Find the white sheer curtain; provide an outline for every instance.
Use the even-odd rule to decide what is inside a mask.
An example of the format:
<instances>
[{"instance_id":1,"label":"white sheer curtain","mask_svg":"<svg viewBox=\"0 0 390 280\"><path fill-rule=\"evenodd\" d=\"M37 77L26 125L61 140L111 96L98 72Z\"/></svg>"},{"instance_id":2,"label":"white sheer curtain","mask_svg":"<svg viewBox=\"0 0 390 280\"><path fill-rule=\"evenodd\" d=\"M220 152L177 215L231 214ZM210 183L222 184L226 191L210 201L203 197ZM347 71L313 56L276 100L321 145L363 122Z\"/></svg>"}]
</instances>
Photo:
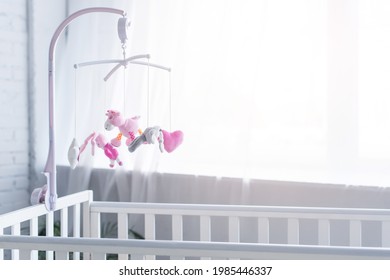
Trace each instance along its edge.
<instances>
[{"instance_id":1,"label":"white sheer curtain","mask_svg":"<svg viewBox=\"0 0 390 280\"><path fill-rule=\"evenodd\" d=\"M73 65L81 62L105 59L119 59L123 57L122 48L117 33L117 24L118 16L109 14L97 13L84 16L74 21L65 35L66 45L65 50L57 55L59 59L57 105L58 109L57 118L59 123L57 152L60 164L67 165L67 150L74 136L81 145L91 132L99 132L104 134L109 141L118 134L119 130L109 132L104 129L105 115L106 109L114 109L119 111L126 117L141 115L140 127L144 130L148 126L159 125L168 130L169 119L166 114L169 106L169 75L166 71L151 69L144 66L130 65L126 68L121 68L105 83L103 79L114 65L103 65L91 66L74 70ZM140 147L135 153L130 154L123 142L119 150L120 158L123 163L123 168L117 165L112 172L100 172L94 186L102 200L112 197L111 193L116 191L118 200L144 201L149 197L153 197L153 193L147 191L147 187L153 179L153 174L156 170L160 154L157 146ZM141 26L137 21L141 18L149 19L149 6L137 1L69 1L69 13L92 6L100 6L111 7L125 10L132 23L126 48L127 57L134 55L151 53L148 44L148 22L144 19ZM71 193L89 188L93 168L108 168L109 162L103 151L96 147L94 158L91 154L91 144L89 143L76 169L70 171L67 180L67 190L62 193ZM163 64L168 60L160 61L155 60L159 64ZM152 101L147 104L148 96ZM159 106L154 105L157 101ZM160 122L156 121L165 118Z\"/></svg>"},{"instance_id":2,"label":"white sheer curtain","mask_svg":"<svg viewBox=\"0 0 390 280\"><path fill-rule=\"evenodd\" d=\"M123 71L119 71L107 83L103 81L104 76L110 71L113 65L101 65L82 68L75 70L72 65L78 63L103 59L113 59L122 57L122 51L116 28L118 17L117 15L101 13L92 13L76 19L69 27L62 40L66 40L65 50L57 54L58 60L57 83L57 119L60 124L57 133L57 149L59 164L67 165L67 150L74 136L81 145L91 132L100 132L106 135L108 140L116 136L114 132L110 133L104 131L105 113L107 109L115 109L123 111ZM69 171L68 185L66 193L71 193L89 188L91 172L94 167L108 167L109 162L103 151L96 147L95 156L91 155L91 145L90 142L80 158L80 162L76 169ZM95 6L107 6L127 10L131 5L126 1L116 1L113 6L112 1L68 1L69 14L84 8ZM107 198L117 180L121 181L122 176L107 172L100 176L99 184L101 199ZM119 196L130 198L124 187ZM129 160L123 158L125 165L130 165ZM123 169L118 168L117 172L120 173Z\"/></svg>"},{"instance_id":3,"label":"white sheer curtain","mask_svg":"<svg viewBox=\"0 0 390 280\"><path fill-rule=\"evenodd\" d=\"M70 1L72 11L89 6L110 6L127 10L132 23L127 51L128 55L151 53L151 61L172 67L171 92L168 73L151 69L149 75L150 105L147 104L148 81L147 68L131 66L126 69L125 87L122 70L106 83L101 82L109 67L84 68L77 71L77 135L80 142L93 130L103 130L104 112L108 107L124 111L127 116L141 115L141 127L146 128L146 115L150 115L150 125L159 125L167 129L185 131L184 144L171 154L159 154L156 148L144 147L132 154L122 147L121 152L125 165L103 180L106 195L117 185L120 199L153 200L156 196L156 171L160 172L231 177L388 186L389 181L390 137L389 97L390 33L390 3L384 0L316 0L262 0L188 0L142 1ZM108 15L95 15L76 22L69 31L67 53L61 62L63 69L70 69L75 62L107 58L120 57L121 51L115 28L116 17ZM58 115L62 118L60 154L65 164L67 148L73 136L73 112L74 70L67 70L61 78L61 89L67 92L61 104L66 104ZM71 172L70 188L87 188L91 167L107 167L107 162L101 150L93 159L86 150L79 168Z\"/></svg>"},{"instance_id":4,"label":"white sheer curtain","mask_svg":"<svg viewBox=\"0 0 390 280\"><path fill-rule=\"evenodd\" d=\"M308 0L277 1L198 1L170 2L177 10L165 4L155 9L150 30L156 48L164 48L167 43L159 44L159 38L164 36L167 28L177 42L166 49L174 50L173 69L174 120L178 126L186 132L185 145L174 155L160 159L159 171L164 171L280 180L386 186L390 183L389 166L389 97L388 93L390 24L388 14L390 7L389 1L345 0L312 1ZM151 6L157 6L152 0Z\"/></svg>"}]
</instances>

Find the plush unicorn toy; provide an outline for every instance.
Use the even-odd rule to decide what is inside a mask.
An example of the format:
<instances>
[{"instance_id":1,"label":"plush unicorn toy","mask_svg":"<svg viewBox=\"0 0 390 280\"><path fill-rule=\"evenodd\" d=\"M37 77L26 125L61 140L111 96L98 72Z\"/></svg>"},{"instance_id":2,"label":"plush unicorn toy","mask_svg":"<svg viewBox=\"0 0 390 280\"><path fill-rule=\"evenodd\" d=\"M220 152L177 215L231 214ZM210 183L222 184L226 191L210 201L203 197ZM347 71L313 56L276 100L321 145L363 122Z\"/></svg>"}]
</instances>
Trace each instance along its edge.
<instances>
[{"instance_id":1,"label":"plush unicorn toy","mask_svg":"<svg viewBox=\"0 0 390 280\"><path fill-rule=\"evenodd\" d=\"M132 141L136 138L136 133L143 134L139 127L138 121L140 117L139 116L135 116L131 118L126 119L121 116L120 112L113 110L108 110L106 113L107 119L105 123L105 129L110 131L115 127L119 128L120 132L117 137L111 140L111 144L116 147L119 147L121 144L121 138L122 136L126 137L126 145L129 146Z\"/></svg>"}]
</instances>

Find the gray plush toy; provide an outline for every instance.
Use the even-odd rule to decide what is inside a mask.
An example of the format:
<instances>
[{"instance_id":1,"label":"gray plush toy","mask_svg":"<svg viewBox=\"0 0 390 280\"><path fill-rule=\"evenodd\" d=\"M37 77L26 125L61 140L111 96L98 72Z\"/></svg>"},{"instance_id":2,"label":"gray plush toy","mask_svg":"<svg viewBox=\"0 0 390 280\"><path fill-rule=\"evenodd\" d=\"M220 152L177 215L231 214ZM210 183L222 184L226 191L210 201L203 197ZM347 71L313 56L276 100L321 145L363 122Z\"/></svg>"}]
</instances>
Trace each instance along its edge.
<instances>
[{"instance_id":1,"label":"gray plush toy","mask_svg":"<svg viewBox=\"0 0 390 280\"><path fill-rule=\"evenodd\" d=\"M134 152L137 148L143 144L155 144L157 140L159 143L159 148L162 153L164 151L163 144L164 143L163 134L159 126L153 126L155 127L150 127L146 128L144 132L133 140L128 147L129 152Z\"/></svg>"}]
</instances>

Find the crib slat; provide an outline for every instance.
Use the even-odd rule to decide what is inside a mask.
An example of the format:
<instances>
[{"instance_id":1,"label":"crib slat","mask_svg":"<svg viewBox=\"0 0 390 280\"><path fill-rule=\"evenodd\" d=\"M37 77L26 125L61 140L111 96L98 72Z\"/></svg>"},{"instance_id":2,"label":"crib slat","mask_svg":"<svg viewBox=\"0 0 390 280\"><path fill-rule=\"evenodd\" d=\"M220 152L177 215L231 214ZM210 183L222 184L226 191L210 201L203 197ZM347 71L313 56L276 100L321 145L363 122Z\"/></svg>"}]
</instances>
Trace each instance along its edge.
<instances>
[{"instance_id":1,"label":"crib slat","mask_svg":"<svg viewBox=\"0 0 390 280\"><path fill-rule=\"evenodd\" d=\"M382 247L390 247L390 221L385 221L383 222L382 223ZM0 233L1 235L1 230Z\"/></svg>"},{"instance_id":2,"label":"crib slat","mask_svg":"<svg viewBox=\"0 0 390 280\"><path fill-rule=\"evenodd\" d=\"M30 250L20 250L19 253L19 259L22 260L31 260L31 255L32 251Z\"/></svg>"},{"instance_id":3,"label":"crib slat","mask_svg":"<svg viewBox=\"0 0 390 280\"><path fill-rule=\"evenodd\" d=\"M30 231L30 236L38 236L38 228L39 226L38 221L38 217L33 217L35 218L30 219L29 223Z\"/></svg>"},{"instance_id":4,"label":"crib slat","mask_svg":"<svg viewBox=\"0 0 390 280\"><path fill-rule=\"evenodd\" d=\"M237 217L231 216L233 217L229 217L229 242L239 242L240 240L240 229L239 218Z\"/></svg>"},{"instance_id":5,"label":"crib slat","mask_svg":"<svg viewBox=\"0 0 390 280\"><path fill-rule=\"evenodd\" d=\"M142 255L135 254L131 254L130 257L131 260L145 260L144 256Z\"/></svg>"},{"instance_id":6,"label":"crib slat","mask_svg":"<svg viewBox=\"0 0 390 280\"><path fill-rule=\"evenodd\" d=\"M91 231L94 230L98 232L94 234L99 236L100 232L100 213L95 213L96 216L93 219L93 214L91 210L91 204L93 201L93 194L92 191L88 192L88 197L87 201L83 202L82 203L82 236L85 237L92 237L92 235ZM83 252L83 259L86 260L91 259L91 254L88 252ZM81 225L80 213L78 213L77 220L74 221L78 222L76 223ZM80 211L80 207L79 205L75 205L74 212L77 212L76 213ZM79 259L79 253L75 253L75 257ZM95 224L92 223L94 222Z\"/></svg>"},{"instance_id":7,"label":"crib slat","mask_svg":"<svg viewBox=\"0 0 390 280\"><path fill-rule=\"evenodd\" d=\"M206 216L202 215L201 217L200 215L200 241L206 242L211 241L211 231L210 216Z\"/></svg>"},{"instance_id":8,"label":"crib slat","mask_svg":"<svg viewBox=\"0 0 390 280\"><path fill-rule=\"evenodd\" d=\"M200 216L200 241L207 242L211 241L211 220L210 216L207 216L204 215ZM206 257L202 257L201 260L209 260L212 258Z\"/></svg>"},{"instance_id":9,"label":"crib slat","mask_svg":"<svg viewBox=\"0 0 390 280\"><path fill-rule=\"evenodd\" d=\"M91 220L91 227L89 233L92 238L100 238L101 218L101 217L100 213L98 213L94 212L90 214ZM105 254L100 254L92 252L84 252L83 256L84 256L85 259L90 259L94 260L97 259L101 260L105 260ZM88 214L84 212L84 217L88 217L89 214Z\"/></svg>"},{"instance_id":10,"label":"crib slat","mask_svg":"<svg viewBox=\"0 0 390 280\"><path fill-rule=\"evenodd\" d=\"M183 219L182 215L172 215L172 240L182 241L183 239Z\"/></svg>"},{"instance_id":11,"label":"crib slat","mask_svg":"<svg viewBox=\"0 0 390 280\"><path fill-rule=\"evenodd\" d=\"M100 213L98 212L91 212L90 209L90 201L88 201L83 203L83 236L86 237L99 237L100 235ZM88 252L84 252L82 257L86 260L91 259L92 255Z\"/></svg>"},{"instance_id":12,"label":"crib slat","mask_svg":"<svg viewBox=\"0 0 390 280\"><path fill-rule=\"evenodd\" d=\"M172 240L177 241L182 241L183 239L183 219L182 215L178 215L174 214L176 215L172 215ZM177 256L169 258L172 260L182 260L186 259L183 257Z\"/></svg>"},{"instance_id":13,"label":"crib slat","mask_svg":"<svg viewBox=\"0 0 390 280\"><path fill-rule=\"evenodd\" d=\"M29 222L30 226L30 236L38 236L38 217L35 217L29 220L31 221ZM37 260L38 258L38 251L36 250L32 250L31 253L31 260Z\"/></svg>"},{"instance_id":14,"label":"crib slat","mask_svg":"<svg viewBox=\"0 0 390 280\"><path fill-rule=\"evenodd\" d=\"M91 254L91 259L94 260L106 260L106 254L104 253L95 253L97 252Z\"/></svg>"},{"instance_id":15,"label":"crib slat","mask_svg":"<svg viewBox=\"0 0 390 280\"><path fill-rule=\"evenodd\" d=\"M288 220L288 244L299 244L299 221L300 220L291 218L289 219Z\"/></svg>"},{"instance_id":16,"label":"crib slat","mask_svg":"<svg viewBox=\"0 0 390 280\"><path fill-rule=\"evenodd\" d=\"M20 223L18 223L14 225L11 227L11 235L20 235L20 232L21 228Z\"/></svg>"},{"instance_id":17,"label":"crib slat","mask_svg":"<svg viewBox=\"0 0 390 280\"><path fill-rule=\"evenodd\" d=\"M60 233L61 237L68 237L68 208L64 208L60 210L60 221L61 221L60 225L61 225L60 229ZM56 256L56 259L67 260L69 259L68 255L70 254L67 252L56 252ZM58 254L62 254L59 256L57 256ZM63 254L65 254L65 256L62 255Z\"/></svg>"},{"instance_id":18,"label":"crib slat","mask_svg":"<svg viewBox=\"0 0 390 280\"><path fill-rule=\"evenodd\" d=\"M153 214L145 214L145 239L150 240L155 240L155 215Z\"/></svg>"},{"instance_id":19,"label":"crib slat","mask_svg":"<svg viewBox=\"0 0 390 280\"><path fill-rule=\"evenodd\" d=\"M46 214L46 236L50 237L54 236L54 216L53 212L50 212ZM53 260L53 256L54 257L53 251L46 251L46 260Z\"/></svg>"},{"instance_id":20,"label":"crib slat","mask_svg":"<svg viewBox=\"0 0 390 280\"><path fill-rule=\"evenodd\" d=\"M267 218L258 218L258 243L263 243L268 244L269 242L269 219Z\"/></svg>"},{"instance_id":21,"label":"crib slat","mask_svg":"<svg viewBox=\"0 0 390 280\"><path fill-rule=\"evenodd\" d=\"M318 244L321 245L326 246L330 246L330 222L331 221L322 219L318 221Z\"/></svg>"},{"instance_id":22,"label":"crib slat","mask_svg":"<svg viewBox=\"0 0 390 280\"><path fill-rule=\"evenodd\" d=\"M91 213L86 213L86 207L83 207L83 219L90 217L90 229L86 228L87 225L89 225L89 222L85 222L85 219L83 222L83 233L88 233L87 237L88 236L89 236L93 238L100 238L100 229L101 225L100 220L100 213L95 212ZM85 252L83 253L84 259L92 259L93 255L93 254L89 252Z\"/></svg>"},{"instance_id":23,"label":"crib slat","mask_svg":"<svg viewBox=\"0 0 390 280\"><path fill-rule=\"evenodd\" d=\"M118 213L118 218L117 216L118 224L118 238L121 239L128 239L128 215L125 213Z\"/></svg>"},{"instance_id":24,"label":"crib slat","mask_svg":"<svg viewBox=\"0 0 390 280\"><path fill-rule=\"evenodd\" d=\"M80 231L81 233L80 226L80 204L77 204L73 206L73 237L80 237Z\"/></svg>"},{"instance_id":25,"label":"crib slat","mask_svg":"<svg viewBox=\"0 0 390 280\"><path fill-rule=\"evenodd\" d=\"M233 243L237 243L240 242L240 228L239 217L231 216L233 217L229 217L229 242ZM231 257L230 259L232 259Z\"/></svg>"},{"instance_id":26,"label":"crib slat","mask_svg":"<svg viewBox=\"0 0 390 280\"><path fill-rule=\"evenodd\" d=\"M11 235L20 235L20 230L21 228L20 223L18 223L14 225L11 228ZM12 251L11 249L12 258L11 256L12 260L19 260L19 250L13 249Z\"/></svg>"},{"instance_id":27,"label":"crib slat","mask_svg":"<svg viewBox=\"0 0 390 280\"><path fill-rule=\"evenodd\" d=\"M359 220L351 220L350 223L350 243L349 241L350 246L354 246L359 247L362 245L362 234L361 221Z\"/></svg>"},{"instance_id":28,"label":"crib slat","mask_svg":"<svg viewBox=\"0 0 390 280\"><path fill-rule=\"evenodd\" d=\"M68 258L69 253L64 251L56 251L55 254L56 260L69 260L69 256Z\"/></svg>"},{"instance_id":29,"label":"crib slat","mask_svg":"<svg viewBox=\"0 0 390 280\"><path fill-rule=\"evenodd\" d=\"M80 204L77 204L73 206L73 237L80 237ZM80 260L80 252L73 252L73 260Z\"/></svg>"},{"instance_id":30,"label":"crib slat","mask_svg":"<svg viewBox=\"0 0 390 280\"><path fill-rule=\"evenodd\" d=\"M155 215L153 214L145 214L145 239L148 240L155 240ZM152 255L148 255L144 257L146 258L144 259L150 260L154 260L156 256Z\"/></svg>"},{"instance_id":31,"label":"crib slat","mask_svg":"<svg viewBox=\"0 0 390 280\"><path fill-rule=\"evenodd\" d=\"M65 209L61 209L60 213L61 229L60 227L61 233L61 237L67 237L68 235L68 208L63 208Z\"/></svg>"},{"instance_id":32,"label":"crib slat","mask_svg":"<svg viewBox=\"0 0 390 280\"><path fill-rule=\"evenodd\" d=\"M118 218L117 216L118 222L118 239L128 239L128 215L125 213L118 213ZM126 254L119 254L118 257L119 260L128 260L128 255Z\"/></svg>"},{"instance_id":33,"label":"crib slat","mask_svg":"<svg viewBox=\"0 0 390 280\"><path fill-rule=\"evenodd\" d=\"M90 201L86 202L85 201L82 205L82 209L83 221L82 219L83 227L82 226L83 236L85 237L91 237L92 235L91 230L92 226L93 225L89 223L92 223L92 215L90 207ZM77 222L78 223L80 224L81 222L79 217L81 216L79 215ZM76 207L75 205L75 211L79 210L78 206Z\"/></svg>"},{"instance_id":34,"label":"crib slat","mask_svg":"<svg viewBox=\"0 0 390 280\"><path fill-rule=\"evenodd\" d=\"M46 214L46 236L50 237L54 236L54 217L53 212L50 212Z\"/></svg>"},{"instance_id":35,"label":"crib slat","mask_svg":"<svg viewBox=\"0 0 390 280\"><path fill-rule=\"evenodd\" d=\"M91 231L90 233L91 237L96 238L100 238L100 229L101 225L100 220L100 213L98 213L94 212L96 213L91 213Z\"/></svg>"}]
</instances>

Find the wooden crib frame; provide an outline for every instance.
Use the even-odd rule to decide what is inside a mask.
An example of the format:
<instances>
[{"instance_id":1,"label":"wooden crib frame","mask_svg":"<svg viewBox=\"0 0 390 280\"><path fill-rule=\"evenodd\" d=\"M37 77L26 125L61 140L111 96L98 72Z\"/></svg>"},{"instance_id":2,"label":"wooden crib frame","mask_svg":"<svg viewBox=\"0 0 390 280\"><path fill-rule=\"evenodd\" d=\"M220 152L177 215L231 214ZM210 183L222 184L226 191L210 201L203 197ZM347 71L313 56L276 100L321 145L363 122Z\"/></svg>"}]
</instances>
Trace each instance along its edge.
<instances>
[{"instance_id":1,"label":"wooden crib frame","mask_svg":"<svg viewBox=\"0 0 390 280\"><path fill-rule=\"evenodd\" d=\"M44 205L37 205L0 215L0 259L37 259L43 254L47 260L90 259L106 259L109 254L116 254L118 259L155 259L163 256L173 259L197 258L206 259L390 259L390 210L376 209L351 209L249 206L171 204L143 203L105 202L93 201L92 191L85 191L59 198L56 211L48 212ZM363 221L375 221L381 223L381 247L362 247L362 225ZM331 220L349 220L349 246L331 246ZM315 220L318 227L318 245L300 245L300 221L303 219ZM271 218L287 219L287 244L270 244L269 222ZM248 217L257 219L257 243L240 243L240 219ZM226 217L228 221L228 242L211 241L211 217ZM186 215L199 217L199 241L183 241L183 219ZM102 212L116 215L118 229L116 238L100 238ZM144 216L144 240L128 239L129 223L129 215L135 214ZM171 240L156 240L156 219L158 215L170 216L172 226ZM45 236L39 236L39 223L42 219L45 223ZM59 220L61 224L59 236L55 236L54 229L55 220Z\"/></svg>"}]
</instances>

